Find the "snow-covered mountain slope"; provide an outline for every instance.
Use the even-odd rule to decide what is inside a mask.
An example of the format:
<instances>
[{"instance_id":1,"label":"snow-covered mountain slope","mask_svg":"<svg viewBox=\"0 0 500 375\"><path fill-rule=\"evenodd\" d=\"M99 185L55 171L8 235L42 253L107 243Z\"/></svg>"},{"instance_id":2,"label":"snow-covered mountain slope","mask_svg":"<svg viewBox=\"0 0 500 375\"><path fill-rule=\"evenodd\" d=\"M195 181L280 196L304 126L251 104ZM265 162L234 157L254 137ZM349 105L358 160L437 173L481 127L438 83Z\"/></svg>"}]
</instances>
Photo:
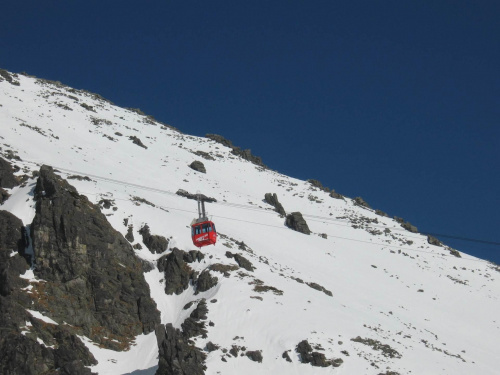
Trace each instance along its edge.
<instances>
[{"instance_id":1,"label":"snow-covered mountain slope","mask_svg":"<svg viewBox=\"0 0 500 375\"><path fill-rule=\"evenodd\" d=\"M310 182L298 180L254 164L232 153L230 148L213 140L184 134L136 111L120 108L96 95L32 77L18 75L0 81L0 155L21 169L16 174L30 176L44 164L51 166L94 203L101 202L102 210L113 227L124 235L132 228L136 255L154 266L145 276L161 315L161 322L179 328L197 304L185 309L187 303L205 298L207 302L206 338L194 337L194 344L206 352L206 374L497 374L500 354L500 270L495 265L448 248L430 244L426 236L405 230L400 223L346 197L337 199ZM195 249L190 238L190 222L197 214L196 201L175 194L181 189L193 194L199 192L218 201L205 205L219 233L217 245L201 248L205 259L188 264L195 271L209 270L218 280L215 286L197 294L193 285L178 295L165 293L165 274L158 269L155 261L175 248L186 251ZM126 353L101 348L87 338L81 338L99 362L91 370L100 374L119 374L142 370L143 374L154 373L158 364L158 349L155 333L136 337L136 344ZM13 213L29 226L34 216L33 188L37 178L31 176L24 185L5 190L11 195L0 208ZM275 193L287 213L301 212L311 231L309 235L287 228L285 221L264 199L266 193ZM300 362L307 356L296 351L297 345L307 339L315 352L322 353L337 366L319 367ZM168 238L168 249L161 253L150 252L138 232L147 223L152 234ZM253 267L238 267L234 254L238 254L250 261ZM203 162L207 173L192 170L189 166L195 159ZM260 350L262 361L256 361L243 354ZM211 351L206 348L209 341L219 348Z\"/></svg>"}]
</instances>

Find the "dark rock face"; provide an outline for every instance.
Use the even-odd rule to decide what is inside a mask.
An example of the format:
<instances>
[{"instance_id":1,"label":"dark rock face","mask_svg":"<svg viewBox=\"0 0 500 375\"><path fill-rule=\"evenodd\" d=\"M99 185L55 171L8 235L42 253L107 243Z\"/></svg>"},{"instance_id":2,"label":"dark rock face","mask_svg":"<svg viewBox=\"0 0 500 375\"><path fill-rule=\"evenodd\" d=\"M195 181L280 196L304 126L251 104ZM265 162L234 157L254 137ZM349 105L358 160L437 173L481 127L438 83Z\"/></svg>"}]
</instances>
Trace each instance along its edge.
<instances>
[{"instance_id":1,"label":"dark rock face","mask_svg":"<svg viewBox=\"0 0 500 375\"><path fill-rule=\"evenodd\" d=\"M151 253L157 253L159 254L163 252L167 249L169 242L165 237L158 235L151 235L150 230L148 225L146 224L138 231L142 236L144 243Z\"/></svg>"},{"instance_id":2,"label":"dark rock face","mask_svg":"<svg viewBox=\"0 0 500 375\"><path fill-rule=\"evenodd\" d=\"M234 258L238 265L248 271L253 272L255 268L251 262L243 256L239 254L234 254L228 251L227 251L225 255L229 258Z\"/></svg>"},{"instance_id":3,"label":"dark rock face","mask_svg":"<svg viewBox=\"0 0 500 375\"><path fill-rule=\"evenodd\" d=\"M230 140L228 140L222 136L214 134L206 134L206 137L215 141L223 145L232 149L231 153L253 163L254 164L262 167L267 168L263 163L261 158L253 155L249 149L243 150L239 147L234 146Z\"/></svg>"},{"instance_id":4,"label":"dark rock face","mask_svg":"<svg viewBox=\"0 0 500 375\"><path fill-rule=\"evenodd\" d=\"M288 362L292 362L292 361L288 353L288 351L284 351L286 352L283 352L282 357L283 358Z\"/></svg>"},{"instance_id":5,"label":"dark rock face","mask_svg":"<svg viewBox=\"0 0 500 375\"><path fill-rule=\"evenodd\" d=\"M28 262L21 256L26 245L24 228L21 221L13 215L4 211L0 211L0 358L0 374L22 374L33 375L42 373L79 374L90 374L90 370L84 367L92 365L97 363L94 358L78 337L73 334L67 326L49 324L32 317L25 309L33 309L33 294L21 289L30 285L27 280L20 278L29 268ZM47 345L55 348L49 348L39 343L39 338ZM31 326L25 324L29 322Z\"/></svg>"},{"instance_id":6,"label":"dark rock face","mask_svg":"<svg viewBox=\"0 0 500 375\"><path fill-rule=\"evenodd\" d=\"M283 207L279 201L276 193L272 194L273 193L266 193L265 196L265 201L269 204L274 207L276 212L283 216L286 216L286 213Z\"/></svg>"},{"instance_id":7,"label":"dark rock face","mask_svg":"<svg viewBox=\"0 0 500 375\"><path fill-rule=\"evenodd\" d=\"M218 350L219 348L219 346L215 344L214 345L211 341L206 344L206 349L208 352L212 352Z\"/></svg>"},{"instance_id":8,"label":"dark rock face","mask_svg":"<svg viewBox=\"0 0 500 375\"><path fill-rule=\"evenodd\" d=\"M286 216L286 223L285 221L286 226L296 231L309 235L311 232L308 227L307 223L300 212L294 212Z\"/></svg>"},{"instance_id":9,"label":"dark rock face","mask_svg":"<svg viewBox=\"0 0 500 375\"><path fill-rule=\"evenodd\" d=\"M179 189L176 193L177 195L182 196L189 199L195 200L199 199L197 197L197 194L192 194L182 189ZM200 194L200 200L207 202L216 202L218 201L214 198L208 197L202 194Z\"/></svg>"},{"instance_id":10,"label":"dark rock face","mask_svg":"<svg viewBox=\"0 0 500 375\"><path fill-rule=\"evenodd\" d=\"M174 248L170 254L162 256L157 262L158 269L165 274L165 293L169 295L174 293L178 295L188 288L190 281L195 281L196 276L193 270L186 264L196 261L201 261L205 256L197 250L193 250L187 253L181 250Z\"/></svg>"},{"instance_id":11,"label":"dark rock face","mask_svg":"<svg viewBox=\"0 0 500 375\"><path fill-rule=\"evenodd\" d=\"M18 277L29 268L27 261L22 256L25 245L23 238L22 231L23 225L22 221L7 211L0 211L0 295L5 296L10 295L16 288L26 287L26 282ZM18 254L14 256L10 256L14 252Z\"/></svg>"},{"instance_id":12,"label":"dark rock face","mask_svg":"<svg viewBox=\"0 0 500 375\"><path fill-rule=\"evenodd\" d=\"M125 236L125 239L130 242L134 242L133 227L133 226L131 223L129 226L128 224L127 232Z\"/></svg>"},{"instance_id":13,"label":"dark rock face","mask_svg":"<svg viewBox=\"0 0 500 375\"><path fill-rule=\"evenodd\" d=\"M33 289L35 295L39 296L35 302L36 309L44 312L56 321L68 323L77 328L86 336L106 347L116 349L127 347L131 339L139 334L152 332L156 324L160 322L159 315L142 272L142 264L135 256L132 248L119 232L114 230L99 209L84 196L78 194L75 188L56 175L51 167L42 166L35 190L36 206L36 213L31 229L36 264L35 275L47 282L38 284Z\"/></svg>"},{"instance_id":14,"label":"dark rock face","mask_svg":"<svg viewBox=\"0 0 500 375\"><path fill-rule=\"evenodd\" d=\"M14 174L14 170L9 162L8 162L4 159L0 157L0 188L12 188L20 184L18 180Z\"/></svg>"},{"instance_id":15,"label":"dark rock face","mask_svg":"<svg viewBox=\"0 0 500 375\"><path fill-rule=\"evenodd\" d=\"M200 273L200 274L197 280L196 286L196 290L195 294L206 291L217 285L218 279L218 278L214 276L212 277L209 271L210 270L205 270Z\"/></svg>"},{"instance_id":16,"label":"dark rock face","mask_svg":"<svg viewBox=\"0 0 500 375\"><path fill-rule=\"evenodd\" d=\"M204 165L201 161L193 161L189 166L190 168L194 170L202 173L206 173L206 169Z\"/></svg>"},{"instance_id":17,"label":"dark rock face","mask_svg":"<svg viewBox=\"0 0 500 375\"><path fill-rule=\"evenodd\" d=\"M200 349L191 344L189 339L193 337L200 336L206 337L205 322L201 321L207 319L208 308L205 299L202 299L196 308L184 322L182 325L182 331L174 328L171 324L164 325L159 325L156 330L156 334L159 350L159 367L155 375L204 375L206 354ZM219 347L210 343L207 346L207 350L211 351L215 350Z\"/></svg>"},{"instance_id":18,"label":"dark rock face","mask_svg":"<svg viewBox=\"0 0 500 375\"><path fill-rule=\"evenodd\" d=\"M345 197L341 194L336 192L332 189L330 192L330 197L337 199L342 199Z\"/></svg>"},{"instance_id":19,"label":"dark rock face","mask_svg":"<svg viewBox=\"0 0 500 375\"><path fill-rule=\"evenodd\" d=\"M11 195L7 193L7 191L1 188L0 189L0 205L2 205L9 197Z\"/></svg>"}]
</instances>

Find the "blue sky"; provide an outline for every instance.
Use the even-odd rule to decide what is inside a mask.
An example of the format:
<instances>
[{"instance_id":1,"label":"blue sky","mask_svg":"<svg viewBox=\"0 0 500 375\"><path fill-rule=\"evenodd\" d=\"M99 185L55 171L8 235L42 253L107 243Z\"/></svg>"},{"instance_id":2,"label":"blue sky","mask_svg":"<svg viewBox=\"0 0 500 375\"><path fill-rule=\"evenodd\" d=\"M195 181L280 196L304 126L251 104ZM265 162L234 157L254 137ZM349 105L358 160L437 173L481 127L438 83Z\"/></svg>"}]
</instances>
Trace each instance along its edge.
<instances>
[{"instance_id":1,"label":"blue sky","mask_svg":"<svg viewBox=\"0 0 500 375\"><path fill-rule=\"evenodd\" d=\"M48 1L8 2L0 13L0 68L32 74L96 92L122 106L137 108L194 136L218 133L258 155L273 169L300 179L313 178L349 197L361 196L373 207L404 218L424 231L499 242L500 142L500 2L484 0L478 1L243 1L150 1L146 2ZM453 247L500 263L500 246L442 239Z\"/></svg>"}]
</instances>

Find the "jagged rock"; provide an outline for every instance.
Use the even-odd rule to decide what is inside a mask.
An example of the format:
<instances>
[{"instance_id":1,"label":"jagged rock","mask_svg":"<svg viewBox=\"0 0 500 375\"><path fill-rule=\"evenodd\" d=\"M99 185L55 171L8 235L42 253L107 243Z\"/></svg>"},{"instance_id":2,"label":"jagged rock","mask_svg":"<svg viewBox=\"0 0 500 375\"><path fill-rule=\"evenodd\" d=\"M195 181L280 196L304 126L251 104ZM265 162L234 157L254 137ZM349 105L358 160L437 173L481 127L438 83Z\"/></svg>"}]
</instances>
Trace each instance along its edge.
<instances>
[{"instance_id":1,"label":"jagged rock","mask_svg":"<svg viewBox=\"0 0 500 375\"><path fill-rule=\"evenodd\" d=\"M303 340L297 345L296 350L300 355L300 359L301 363L308 363L316 367L326 367L331 366L338 367L343 361L340 359L328 360L323 353L313 352L313 349L307 340Z\"/></svg>"},{"instance_id":2,"label":"jagged rock","mask_svg":"<svg viewBox=\"0 0 500 375\"><path fill-rule=\"evenodd\" d=\"M206 169L204 165L201 161L193 161L189 166L190 168L194 170L202 173L206 173Z\"/></svg>"},{"instance_id":3,"label":"jagged rock","mask_svg":"<svg viewBox=\"0 0 500 375\"><path fill-rule=\"evenodd\" d=\"M320 181L313 179L308 179L307 182L308 182L313 186L319 189L328 193L330 192L330 189L328 187L324 187Z\"/></svg>"},{"instance_id":4,"label":"jagged rock","mask_svg":"<svg viewBox=\"0 0 500 375\"><path fill-rule=\"evenodd\" d=\"M246 356L250 359L255 362L262 363L263 357L261 351L247 351L246 354Z\"/></svg>"},{"instance_id":5,"label":"jagged rock","mask_svg":"<svg viewBox=\"0 0 500 375\"><path fill-rule=\"evenodd\" d=\"M341 194L336 192L332 189L330 192L329 196L336 199L342 199L345 197Z\"/></svg>"},{"instance_id":6,"label":"jagged rock","mask_svg":"<svg viewBox=\"0 0 500 375\"><path fill-rule=\"evenodd\" d=\"M279 201L276 193L266 193L265 196L265 201L276 209L274 210L280 214L281 215L285 217L286 213L283 207Z\"/></svg>"},{"instance_id":7,"label":"jagged rock","mask_svg":"<svg viewBox=\"0 0 500 375\"><path fill-rule=\"evenodd\" d=\"M155 375L203 375L206 368L204 364L206 356L200 349L188 343L188 340L179 329L175 329L170 323L165 326L162 324L157 326L156 333L159 351L159 360L158 369Z\"/></svg>"},{"instance_id":8,"label":"jagged rock","mask_svg":"<svg viewBox=\"0 0 500 375\"><path fill-rule=\"evenodd\" d=\"M202 271L197 280L196 285L196 290L195 294L206 291L217 285L218 279L218 278L214 276L212 277L209 271L207 270L203 270L205 271Z\"/></svg>"},{"instance_id":9,"label":"jagged rock","mask_svg":"<svg viewBox=\"0 0 500 375\"><path fill-rule=\"evenodd\" d=\"M249 149L243 150L239 147L234 146L230 140L228 140L222 136L214 134L206 134L206 137L215 141L223 145L232 149L231 153L253 163L254 164L262 167L267 168L263 163L261 158L253 155Z\"/></svg>"},{"instance_id":10,"label":"jagged rock","mask_svg":"<svg viewBox=\"0 0 500 375\"><path fill-rule=\"evenodd\" d=\"M288 362L292 362L292 361L288 353L288 351L284 351L286 352L283 352L282 357L283 358Z\"/></svg>"},{"instance_id":11,"label":"jagged rock","mask_svg":"<svg viewBox=\"0 0 500 375\"><path fill-rule=\"evenodd\" d=\"M401 224L402 227L407 230L413 233L418 233L418 228L414 226L409 222L407 222L402 218L395 216L394 215L394 220Z\"/></svg>"},{"instance_id":12,"label":"jagged rock","mask_svg":"<svg viewBox=\"0 0 500 375\"><path fill-rule=\"evenodd\" d=\"M178 295L188 288L190 281L194 279L195 275L194 271L186 264L189 263L202 260L204 256L201 252L194 250L187 253L174 247L171 253L163 256L157 261L158 269L165 274L165 293L169 295L174 293Z\"/></svg>"},{"instance_id":13,"label":"jagged rock","mask_svg":"<svg viewBox=\"0 0 500 375\"><path fill-rule=\"evenodd\" d=\"M197 197L197 194L192 194L182 189L179 189L176 193L177 195L182 196L189 199L195 200L199 199ZM207 202L216 202L218 201L214 198L208 197L202 194L200 194L200 200Z\"/></svg>"},{"instance_id":14,"label":"jagged rock","mask_svg":"<svg viewBox=\"0 0 500 375\"><path fill-rule=\"evenodd\" d=\"M388 214L378 209L376 209L375 212L375 214L380 215L378 216L389 217Z\"/></svg>"},{"instance_id":15,"label":"jagged rock","mask_svg":"<svg viewBox=\"0 0 500 375\"><path fill-rule=\"evenodd\" d=\"M9 162L8 162L4 159L0 157L0 188L6 188L10 189L20 184L17 178L14 174L14 170Z\"/></svg>"},{"instance_id":16,"label":"jagged rock","mask_svg":"<svg viewBox=\"0 0 500 375\"><path fill-rule=\"evenodd\" d=\"M222 136L215 134L206 134L206 138L212 139L213 140L223 145L232 149L234 147L231 141L227 139Z\"/></svg>"},{"instance_id":17,"label":"jagged rock","mask_svg":"<svg viewBox=\"0 0 500 375\"><path fill-rule=\"evenodd\" d=\"M371 206L361 197L357 197L353 199L355 200L354 201L355 205L362 206L362 207L371 208Z\"/></svg>"},{"instance_id":18,"label":"jagged rock","mask_svg":"<svg viewBox=\"0 0 500 375\"><path fill-rule=\"evenodd\" d=\"M143 143L138 137L134 136L129 136L129 139L135 144L145 149L149 148L143 144Z\"/></svg>"},{"instance_id":19,"label":"jagged rock","mask_svg":"<svg viewBox=\"0 0 500 375\"><path fill-rule=\"evenodd\" d=\"M169 241L165 237L158 235L151 235L149 227L146 223L139 231L142 236L144 245L149 249L151 253L157 253L159 254L165 251L168 247Z\"/></svg>"},{"instance_id":20,"label":"jagged rock","mask_svg":"<svg viewBox=\"0 0 500 375\"><path fill-rule=\"evenodd\" d=\"M207 319L208 309L207 304L205 299L201 299L197 306L191 313L189 317L185 319L181 326L184 338L189 338L199 336L206 338L207 331L205 327L205 322L200 322Z\"/></svg>"},{"instance_id":21,"label":"jagged rock","mask_svg":"<svg viewBox=\"0 0 500 375\"><path fill-rule=\"evenodd\" d=\"M427 238L428 243L432 245L439 246L443 246L442 242L440 241L436 238L430 235L428 235Z\"/></svg>"},{"instance_id":22,"label":"jagged rock","mask_svg":"<svg viewBox=\"0 0 500 375\"><path fill-rule=\"evenodd\" d=\"M6 211L0 211L0 295L5 296L9 295L14 289L26 286L26 281L19 278L19 275L24 273L29 267L27 261L21 256L26 245L22 234L23 222L12 214ZM11 256L14 253L18 254Z\"/></svg>"},{"instance_id":23,"label":"jagged rock","mask_svg":"<svg viewBox=\"0 0 500 375\"><path fill-rule=\"evenodd\" d=\"M230 258L234 258L236 262L237 262L239 266L251 272L255 269L255 268L251 262L243 256L239 254L234 254L228 251L226 251L226 257Z\"/></svg>"},{"instance_id":24,"label":"jagged rock","mask_svg":"<svg viewBox=\"0 0 500 375\"><path fill-rule=\"evenodd\" d=\"M208 352L212 352L218 350L220 347L218 345L214 344L210 341L206 344L206 349Z\"/></svg>"},{"instance_id":25,"label":"jagged rock","mask_svg":"<svg viewBox=\"0 0 500 375\"><path fill-rule=\"evenodd\" d=\"M454 249L450 249L450 254L456 257L461 258L461 256L460 252Z\"/></svg>"},{"instance_id":26,"label":"jagged rock","mask_svg":"<svg viewBox=\"0 0 500 375\"><path fill-rule=\"evenodd\" d=\"M196 151L195 154L202 157L207 160L213 160L211 161L217 160L208 153L203 151Z\"/></svg>"},{"instance_id":27,"label":"jagged rock","mask_svg":"<svg viewBox=\"0 0 500 375\"><path fill-rule=\"evenodd\" d=\"M2 188L0 188L0 205L1 205L9 198L10 194L8 194L8 192Z\"/></svg>"},{"instance_id":28,"label":"jagged rock","mask_svg":"<svg viewBox=\"0 0 500 375\"><path fill-rule=\"evenodd\" d=\"M235 357L237 357L240 350L240 347L236 345L232 345L232 347L229 351L229 353Z\"/></svg>"},{"instance_id":29,"label":"jagged rock","mask_svg":"<svg viewBox=\"0 0 500 375\"><path fill-rule=\"evenodd\" d=\"M131 223L129 226L128 224L127 234L126 232L125 239L131 243L134 242L133 227L133 226Z\"/></svg>"},{"instance_id":30,"label":"jagged rock","mask_svg":"<svg viewBox=\"0 0 500 375\"><path fill-rule=\"evenodd\" d=\"M82 333L104 346L117 349L125 347L138 334L151 332L160 321L159 313L150 295L149 287L144 278L141 262L135 255L133 249L120 233L113 229L99 209L67 182L56 175L51 167L42 166L35 190L36 214L31 229L36 264L35 275L47 282L37 284L33 289L33 293L39 297L34 306L56 321L65 322L80 329Z\"/></svg>"},{"instance_id":31,"label":"jagged rock","mask_svg":"<svg viewBox=\"0 0 500 375\"><path fill-rule=\"evenodd\" d=\"M12 85L16 86L20 86L20 82L18 81L14 79L19 77L17 75L16 73L12 74L7 71L3 69L0 69L0 82L4 79L9 83Z\"/></svg>"},{"instance_id":32,"label":"jagged rock","mask_svg":"<svg viewBox=\"0 0 500 375\"><path fill-rule=\"evenodd\" d=\"M311 232L308 227L307 223L300 212L292 212L292 213L286 216L286 223L285 221L286 226L296 231L309 235Z\"/></svg>"},{"instance_id":33,"label":"jagged rock","mask_svg":"<svg viewBox=\"0 0 500 375\"><path fill-rule=\"evenodd\" d=\"M332 292L328 290L322 286L316 283L312 282L308 283L306 283L308 286L319 291L321 291L325 293L325 294L329 296L333 296Z\"/></svg>"}]
</instances>

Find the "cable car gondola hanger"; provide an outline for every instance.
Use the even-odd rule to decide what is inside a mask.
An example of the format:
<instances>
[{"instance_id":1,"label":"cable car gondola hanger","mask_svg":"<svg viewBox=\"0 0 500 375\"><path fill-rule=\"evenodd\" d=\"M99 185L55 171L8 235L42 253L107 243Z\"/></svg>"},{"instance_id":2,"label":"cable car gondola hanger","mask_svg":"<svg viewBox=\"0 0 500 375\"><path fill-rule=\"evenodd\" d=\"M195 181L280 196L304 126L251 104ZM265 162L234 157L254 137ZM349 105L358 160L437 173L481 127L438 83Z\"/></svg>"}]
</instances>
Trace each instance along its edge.
<instances>
[{"instance_id":1,"label":"cable car gondola hanger","mask_svg":"<svg viewBox=\"0 0 500 375\"><path fill-rule=\"evenodd\" d=\"M204 246L211 245L215 245L217 237L217 234L214 223L208 219L205 209L204 201L201 197L201 193L197 193L198 213L198 218L193 220L191 224L192 240L194 245L200 248Z\"/></svg>"}]
</instances>

